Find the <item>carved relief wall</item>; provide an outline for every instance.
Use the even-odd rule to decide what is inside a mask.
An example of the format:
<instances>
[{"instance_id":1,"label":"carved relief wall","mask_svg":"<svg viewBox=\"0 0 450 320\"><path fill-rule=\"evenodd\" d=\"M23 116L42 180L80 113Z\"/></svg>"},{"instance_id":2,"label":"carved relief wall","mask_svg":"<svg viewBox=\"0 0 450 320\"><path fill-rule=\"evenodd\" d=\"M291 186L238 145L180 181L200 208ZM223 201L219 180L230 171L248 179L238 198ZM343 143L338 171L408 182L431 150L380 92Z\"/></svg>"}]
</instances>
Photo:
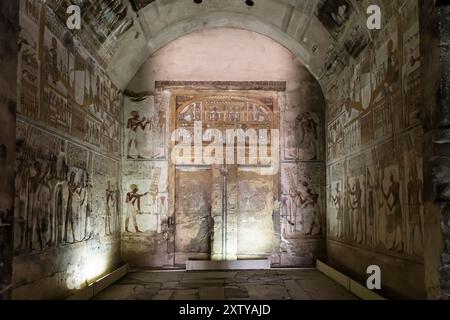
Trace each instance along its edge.
<instances>
[{"instance_id":1,"label":"carved relief wall","mask_svg":"<svg viewBox=\"0 0 450 320\"><path fill-rule=\"evenodd\" d=\"M424 220L426 213L423 208L423 145L422 141L420 71L418 2L409 0L392 3L399 15L388 15L384 22L385 26L381 32L371 34L372 42L360 53L349 58L342 68L335 70L332 76L325 75L327 103L327 190L328 248L329 260L335 265L357 278L365 278L367 265L379 264L385 276L383 283L387 294L415 297L424 296L423 245ZM339 44L352 37L347 33L339 37L337 30L346 28L346 20L352 19L352 5L346 1L326 1L338 7L347 3L347 10L341 10L342 14L334 15L333 28L324 22L331 35L338 36ZM415 281L405 281L409 276L398 278L391 275L400 273L409 274ZM336 27L338 21L342 21L342 27ZM348 260L350 253L354 258Z\"/></svg>"},{"instance_id":2,"label":"carved relief wall","mask_svg":"<svg viewBox=\"0 0 450 320\"><path fill-rule=\"evenodd\" d=\"M6 299L10 299L12 292L12 273L14 218L14 174L15 152L15 111L17 103L17 57L18 25L19 7L17 2L1 2L0 7L0 117L0 300Z\"/></svg>"},{"instance_id":3,"label":"carved relief wall","mask_svg":"<svg viewBox=\"0 0 450 320\"><path fill-rule=\"evenodd\" d=\"M96 61L72 35L48 6L37 1L21 0L20 5L20 23L18 77L18 95L16 140L17 144L15 189L14 262L14 298L30 297L37 298L58 298L66 296L72 290L79 289L117 265L119 257L120 163L120 136L119 93Z\"/></svg>"},{"instance_id":4,"label":"carved relief wall","mask_svg":"<svg viewBox=\"0 0 450 320\"><path fill-rule=\"evenodd\" d=\"M66 21L68 16L67 9L71 5L78 5L82 14L82 29L71 31L75 37L79 40L82 45L94 58L100 65L105 66L110 62L117 48L122 37L126 32L134 29L134 21L132 15L132 11L127 1L119 0L48 0L47 4L61 21Z\"/></svg>"},{"instance_id":5,"label":"carved relief wall","mask_svg":"<svg viewBox=\"0 0 450 320\"><path fill-rule=\"evenodd\" d=\"M143 65L125 92L124 110L123 205L130 209L123 214L122 257L131 264L164 267L184 264L189 257L199 259L228 259L241 255L241 258L268 257L274 266L313 266L316 258L325 256L326 203L325 196L324 100L320 87L304 67L288 51L272 40L248 31L233 29L206 29L178 39L158 51ZM195 165L172 166L170 134L176 126L193 131L195 120L201 120L205 128L268 128L277 128L280 134L279 149L280 167L276 174L267 178L254 173L259 165L222 167ZM161 197L166 201L163 211L146 214L152 206L152 191L162 209ZM228 219L225 223L221 217L224 200L227 204ZM229 241L223 247L220 235L226 233ZM256 226L261 232L243 232ZM227 187L227 194L224 199L223 182ZM228 45L231 42L237 45L231 51ZM136 220L139 231L131 222ZM156 174L152 168L161 168ZM126 230L127 220L131 226ZM221 230L225 224L228 230ZM272 115L266 110L274 110Z\"/></svg>"}]
</instances>

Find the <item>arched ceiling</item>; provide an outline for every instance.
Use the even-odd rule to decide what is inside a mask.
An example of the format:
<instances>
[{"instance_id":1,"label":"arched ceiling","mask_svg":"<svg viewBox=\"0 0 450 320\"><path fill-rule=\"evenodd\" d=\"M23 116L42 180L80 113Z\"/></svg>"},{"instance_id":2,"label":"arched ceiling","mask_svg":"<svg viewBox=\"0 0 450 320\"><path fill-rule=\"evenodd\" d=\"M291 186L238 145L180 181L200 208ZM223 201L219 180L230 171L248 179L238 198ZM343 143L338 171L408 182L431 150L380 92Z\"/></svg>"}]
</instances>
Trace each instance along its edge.
<instances>
[{"instance_id":1,"label":"arched ceiling","mask_svg":"<svg viewBox=\"0 0 450 320\"><path fill-rule=\"evenodd\" d=\"M172 40L202 28L225 27L242 28L265 35L280 43L294 53L305 65L315 77L321 80L329 73L335 72L338 64L345 63L348 57L357 55L369 42L371 35L366 26L366 8L373 4L379 5L384 13L392 12L391 8L397 6L400 0L389 1L385 0L254 0L254 6L247 6L244 0L205 0L200 4L196 4L191 0L65 0L65 1L89 3L85 6L89 12L90 5L102 9L105 17L110 17L115 14L114 30L109 30L104 37L100 37L98 48L99 56L104 57L104 65L114 82L119 88L124 89L140 67L154 52ZM97 32L96 25L92 24L87 33ZM94 21L102 16L97 14L92 16ZM127 7L126 15L121 7Z\"/></svg>"}]
</instances>

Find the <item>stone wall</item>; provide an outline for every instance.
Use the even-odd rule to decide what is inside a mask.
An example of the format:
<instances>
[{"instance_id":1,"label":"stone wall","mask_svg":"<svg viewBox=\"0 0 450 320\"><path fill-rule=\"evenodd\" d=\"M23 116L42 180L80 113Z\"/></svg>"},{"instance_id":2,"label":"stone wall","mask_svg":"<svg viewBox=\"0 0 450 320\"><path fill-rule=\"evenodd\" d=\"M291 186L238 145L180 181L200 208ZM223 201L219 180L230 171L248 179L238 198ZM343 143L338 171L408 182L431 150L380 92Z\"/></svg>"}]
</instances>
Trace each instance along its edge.
<instances>
[{"instance_id":1,"label":"stone wall","mask_svg":"<svg viewBox=\"0 0 450 320\"><path fill-rule=\"evenodd\" d=\"M269 238L270 246L260 245L274 266L313 266L317 257L324 257L325 189L324 151L324 99L319 85L293 54L272 40L252 32L238 29L214 28L195 32L172 42L152 55L135 76L125 93L124 115L123 204L129 208L123 212L122 259L138 266L166 267L184 264L186 256L174 257L176 238L184 238L180 243L192 254L205 252L204 258L209 259L208 244L198 240L208 237L211 232L206 216L199 213L197 219L186 223L176 213L180 197L184 199L188 212L212 211L217 222L220 209L220 195L217 185L221 179L219 171L202 171L196 175L191 173L182 173L180 192L172 191L177 182L171 178L170 145L170 135L182 107L188 107L206 96L221 97L235 102L247 97L261 102L274 112L275 128L280 128L280 168L276 174L274 188L262 189L273 194L275 206L261 206L266 200L260 196L247 199L249 206L242 209L252 213L269 209L271 232L260 232L261 244ZM257 178L250 187L242 183L248 175L236 173L230 167L228 182L230 193L228 199L229 210L236 210L246 195L250 197L259 184L266 187L269 183ZM133 208L126 201L127 195L136 185L141 196L140 207L141 214L136 215L137 229L133 222ZM199 194L209 194L200 190L208 189L209 182L215 182L212 187L213 199L219 202L217 207ZM143 123L132 133L129 124L134 121ZM248 223L252 219L235 217L239 223ZM233 189L247 188L234 196ZM285 83L280 89L278 82ZM246 245L251 246L251 238Z\"/></svg>"},{"instance_id":2,"label":"stone wall","mask_svg":"<svg viewBox=\"0 0 450 320\"><path fill-rule=\"evenodd\" d=\"M19 299L26 298L64 298L72 291L83 288L86 284L118 266L120 255L119 199L120 171L120 94L96 60L67 28L60 17L48 6L33 0L20 0L20 31L17 75L18 93L16 141L17 145L15 184L13 298Z\"/></svg>"},{"instance_id":3,"label":"stone wall","mask_svg":"<svg viewBox=\"0 0 450 320\"><path fill-rule=\"evenodd\" d=\"M364 283L368 277L366 270L369 265L379 265L382 271L382 293L388 297L420 298L426 296L424 269L424 227L430 216L424 208L424 132L422 124L424 104L421 93L421 67L419 17L418 1L393 1L383 7L383 24L381 30L368 33L363 37L352 37L352 21L356 17L350 10L341 27L329 31L338 41L323 80L327 102L327 204L328 230L327 249L329 263ZM338 50L347 50L344 61Z\"/></svg>"},{"instance_id":4,"label":"stone wall","mask_svg":"<svg viewBox=\"0 0 450 320\"><path fill-rule=\"evenodd\" d=\"M3 1L0 5L0 71L0 114L0 299L9 299L11 295L12 260L13 256L13 237L14 173L15 136L16 92L17 48L19 7L17 1Z\"/></svg>"}]
</instances>

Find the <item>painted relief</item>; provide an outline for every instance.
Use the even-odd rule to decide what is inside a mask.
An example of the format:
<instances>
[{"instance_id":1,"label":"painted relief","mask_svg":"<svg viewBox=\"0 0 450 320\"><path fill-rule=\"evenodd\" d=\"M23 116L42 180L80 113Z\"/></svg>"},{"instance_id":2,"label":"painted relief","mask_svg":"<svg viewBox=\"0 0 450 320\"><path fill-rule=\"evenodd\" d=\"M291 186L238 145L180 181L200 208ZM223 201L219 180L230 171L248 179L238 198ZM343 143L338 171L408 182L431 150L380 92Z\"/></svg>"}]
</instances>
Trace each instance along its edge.
<instances>
[{"instance_id":1,"label":"painted relief","mask_svg":"<svg viewBox=\"0 0 450 320\"><path fill-rule=\"evenodd\" d=\"M102 151L119 155L120 132L119 121L119 106L120 100L118 91L100 68L95 63L89 55L65 28L58 19L46 6L23 0L22 10L20 14L22 27L19 44L20 49L18 86L20 99L18 105L18 113L25 118L36 121L41 125L53 128L63 135L76 138L81 143L86 142ZM46 14L38 14L42 11Z\"/></svg>"},{"instance_id":2,"label":"painted relief","mask_svg":"<svg viewBox=\"0 0 450 320\"><path fill-rule=\"evenodd\" d=\"M39 80L38 63L38 31L39 11L40 5L32 0L21 0L20 20L21 30L19 35L18 80L18 112L33 120L40 120L40 104L38 100L38 84Z\"/></svg>"},{"instance_id":3,"label":"painted relief","mask_svg":"<svg viewBox=\"0 0 450 320\"><path fill-rule=\"evenodd\" d=\"M404 1L399 10L401 23L394 19L386 21L381 35L375 38L372 44L364 49L360 55L350 58L350 62L335 82L329 84L328 96L332 96L328 121L328 185L329 236L335 240L365 246L379 251L404 255L420 260L423 254L423 203L422 196L423 188L420 117L420 72L418 10L417 3L413 1ZM348 76L351 80L347 86L339 78ZM343 99L339 99L339 91L343 95Z\"/></svg>"},{"instance_id":4,"label":"painted relief","mask_svg":"<svg viewBox=\"0 0 450 320\"><path fill-rule=\"evenodd\" d=\"M123 166L123 173L125 178L123 180L123 204L122 229L126 233L122 236L127 237L133 234L146 233L161 233L165 223L167 226L168 212L168 167L166 162L127 161Z\"/></svg>"},{"instance_id":5,"label":"painted relief","mask_svg":"<svg viewBox=\"0 0 450 320\"><path fill-rule=\"evenodd\" d=\"M131 259L154 265L183 265L187 259L235 259L239 257L267 257L280 250L283 265L308 265L313 263L303 253L310 246L319 253L322 249L316 244L325 236L325 176L323 160L323 118L320 114L321 101L317 92L303 99L305 107L294 107L286 112L284 100L272 93L248 94L245 90L234 95L188 89L184 93L176 81L176 92L164 87L151 94L127 92L124 113L125 142L124 147L126 154L123 170L123 203L124 209L122 220L124 254ZM204 165L192 165L172 166L166 153L159 152L155 147L168 148L168 130L164 127L151 138L148 132L154 117L180 128L193 131L196 120L203 123L203 129L212 128L220 130L233 129L272 129L285 122L275 118L279 107L282 111L280 117L286 120L285 111L289 118L289 132L284 128L281 134L286 153L286 166L290 178L283 172L275 176L261 176L252 170L258 169L259 164L244 166L230 165L226 169ZM282 210L283 248L277 243L279 223L273 216ZM289 186L280 193L280 183ZM214 85L212 83L202 83L201 87ZM302 239L317 241L306 244ZM233 88L238 89L240 84L232 83ZM166 95L161 103L158 95ZM247 88L249 83L242 83L242 87Z\"/></svg>"},{"instance_id":6,"label":"painted relief","mask_svg":"<svg viewBox=\"0 0 450 320\"><path fill-rule=\"evenodd\" d=\"M418 124L420 120L421 101L420 91L420 68L421 64L420 59L419 19L418 7L413 1L405 1L403 5L400 9L401 19L405 29L403 36L403 54L402 80L403 86L402 95L405 105L405 125L409 126Z\"/></svg>"},{"instance_id":7,"label":"painted relief","mask_svg":"<svg viewBox=\"0 0 450 320\"><path fill-rule=\"evenodd\" d=\"M100 64L105 65L109 62L118 46L118 40L129 30L134 26L134 19L129 15L128 4L120 0L114 0L110 1L102 0L80 0L75 2L80 8L82 13L82 23L86 26L79 30L74 30L73 34L94 57ZM75 3L71 0L48 0L48 5L62 21L66 21L67 17L67 7Z\"/></svg>"},{"instance_id":8,"label":"painted relief","mask_svg":"<svg viewBox=\"0 0 450 320\"><path fill-rule=\"evenodd\" d=\"M243 97L225 97L218 96L203 98L189 99L189 97L179 96L177 99L177 126L181 128L193 128L195 121L201 121L205 127L213 127L218 129L227 128L236 128L236 125L245 126L250 126L255 129L262 128L271 128L273 123L273 106L274 102L270 97L259 99L250 99ZM188 101L183 103L186 99Z\"/></svg>"},{"instance_id":9,"label":"painted relief","mask_svg":"<svg viewBox=\"0 0 450 320\"><path fill-rule=\"evenodd\" d=\"M128 98L125 102L125 119L126 123L125 144L126 156L127 160L158 159L167 159L167 135L166 131L167 125L167 119L166 115L168 108L170 95L166 92L158 92L158 94L151 96L147 96L143 98Z\"/></svg>"},{"instance_id":10,"label":"painted relief","mask_svg":"<svg viewBox=\"0 0 450 320\"><path fill-rule=\"evenodd\" d=\"M105 194L108 187L100 185L99 180L101 175L110 181L108 188L117 193L117 183L118 165L117 161L112 161L110 170L101 173L97 170L92 171L92 160L93 154L84 148L65 141L58 137L47 133L22 122L18 122L17 138L21 146L17 156L16 193L16 214L15 251L19 254L43 250L63 245L86 241L99 236L108 235L113 233L103 233L99 221L101 214L99 207L104 207L111 203L106 197L97 197L98 188L104 188ZM117 208L111 213L113 219L117 219Z\"/></svg>"},{"instance_id":11,"label":"painted relief","mask_svg":"<svg viewBox=\"0 0 450 320\"><path fill-rule=\"evenodd\" d=\"M353 6L351 5L350 1L346 0L320 0L317 6L316 15L319 20L330 33L333 38L337 39L345 27L346 22L348 21L354 10Z\"/></svg>"},{"instance_id":12,"label":"painted relief","mask_svg":"<svg viewBox=\"0 0 450 320\"><path fill-rule=\"evenodd\" d=\"M284 164L281 169L281 191L280 208L282 236L287 238L299 236L314 236L325 235L326 222L324 190L325 186L323 167L322 163L302 163L300 164Z\"/></svg>"},{"instance_id":13,"label":"painted relief","mask_svg":"<svg viewBox=\"0 0 450 320\"><path fill-rule=\"evenodd\" d=\"M336 159L343 155L344 149L344 128L345 118L346 118L345 114L341 114L338 118L328 124L327 141L327 159L331 160Z\"/></svg>"},{"instance_id":14,"label":"painted relief","mask_svg":"<svg viewBox=\"0 0 450 320\"><path fill-rule=\"evenodd\" d=\"M287 106L283 113L283 120L281 124L283 133L282 137L283 145L283 161L315 161L322 160L323 144L322 122L318 114L312 111L307 111L297 106Z\"/></svg>"},{"instance_id":15,"label":"painted relief","mask_svg":"<svg viewBox=\"0 0 450 320\"><path fill-rule=\"evenodd\" d=\"M100 219L97 224L101 226L100 233L105 236L116 235L120 233L120 193L118 187L118 179L117 172L119 171L118 162L109 158L99 155L94 155L93 160L93 184L88 186L92 188L95 184L96 188L92 190L92 207L89 211L89 217L87 216L85 220L85 234L88 234L89 227L88 223L95 223L94 221L88 221L88 218L92 218L92 212L97 212Z\"/></svg>"},{"instance_id":16,"label":"painted relief","mask_svg":"<svg viewBox=\"0 0 450 320\"><path fill-rule=\"evenodd\" d=\"M344 234L343 219L344 214L343 203L343 163L335 163L328 166L327 171L327 178L328 180L327 191L327 238L342 239Z\"/></svg>"},{"instance_id":17,"label":"painted relief","mask_svg":"<svg viewBox=\"0 0 450 320\"><path fill-rule=\"evenodd\" d=\"M348 24L351 24L350 30L344 42L344 46L348 54L353 58L357 58L362 51L366 48L369 43L368 31L366 27L355 21ZM353 19L357 19L355 14Z\"/></svg>"},{"instance_id":18,"label":"painted relief","mask_svg":"<svg viewBox=\"0 0 450 320\"><path fill-rule=\"evenodd\" d=\"M100 276L117 261L120 198L118 192L120 132L119 121L120 95L99 65L64 26L48 7L48 2L20 0L20 25L17 87L18 91L16 138L16 160L14 225L14 245L15 263L19 269L25 270L16 280L22 291L35 291L35 287L42 278L50 284L56 279L54 294L67 295L67 291L84 287L88 281ZM40 297L46 297L51 292L41 292ZM43 254L50 259L42 259Z\"/></svg>"}]
</instances>

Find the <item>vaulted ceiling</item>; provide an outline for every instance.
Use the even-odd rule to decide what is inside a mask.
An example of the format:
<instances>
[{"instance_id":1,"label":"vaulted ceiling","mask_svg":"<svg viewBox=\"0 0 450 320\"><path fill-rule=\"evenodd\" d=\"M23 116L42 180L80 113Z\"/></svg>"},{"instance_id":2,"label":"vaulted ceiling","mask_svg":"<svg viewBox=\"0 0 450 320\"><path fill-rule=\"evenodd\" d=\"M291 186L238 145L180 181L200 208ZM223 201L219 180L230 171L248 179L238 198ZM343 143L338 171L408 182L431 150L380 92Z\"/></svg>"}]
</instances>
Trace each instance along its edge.
<instances>
[{"instance_id":1,"label":"vaulted ceiling","mask_svg":"<svg viewBox=\"0 0 450 320\"><path fill-rule=\"evenodd\" d=\"M169 42L177 38L203 28L222 27L231 27L247 29L267 36L277 41L294 53L319 80L327 77L327 74L334 72L352 56L356 57L367 45L377 31L369 31L366 27L367 14L366 10L369 5L379 5L384 15L391 16L394 9L406 0L254 0L254 6L248 6L244 0L204 0L199 5L190 0L48 0L55 11L66 2L82 5L83 19L87 26L75 33L104 65L116 85L121 88L125 88L142 64L157 50Z\"/></svg>"}]
</instances>

